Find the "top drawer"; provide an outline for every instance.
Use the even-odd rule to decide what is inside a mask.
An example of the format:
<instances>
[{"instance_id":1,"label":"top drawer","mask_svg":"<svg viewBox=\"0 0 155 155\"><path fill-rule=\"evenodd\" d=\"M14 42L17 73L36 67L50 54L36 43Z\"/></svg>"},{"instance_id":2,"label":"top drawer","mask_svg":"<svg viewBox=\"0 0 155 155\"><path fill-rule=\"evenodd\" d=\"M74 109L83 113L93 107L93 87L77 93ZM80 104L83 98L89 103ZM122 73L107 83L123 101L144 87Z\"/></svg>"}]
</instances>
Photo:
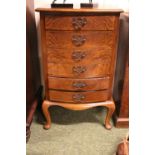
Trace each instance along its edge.
<instances>
[{"instance_id":1,"label":"top drawer","mask_svg":"<svg viewBox=\"0 0 155 155\"><path fill-rule=\"evenodd\" d=\"M45 29L56 30L114 30L115 28L115 16L56 16L46 15L45 18Z\"/></svg>"}]
</instances>

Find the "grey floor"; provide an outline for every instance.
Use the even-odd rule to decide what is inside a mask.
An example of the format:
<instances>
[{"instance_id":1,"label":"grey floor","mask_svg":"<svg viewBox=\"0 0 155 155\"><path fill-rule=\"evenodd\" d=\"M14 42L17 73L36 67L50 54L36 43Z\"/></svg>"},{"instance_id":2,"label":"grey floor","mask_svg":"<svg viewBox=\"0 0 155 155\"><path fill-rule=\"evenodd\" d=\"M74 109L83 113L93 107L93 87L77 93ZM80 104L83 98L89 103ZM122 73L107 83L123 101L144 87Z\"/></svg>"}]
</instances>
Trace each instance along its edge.
<instances>
[{"instance_id":1,"label":"grey floor","mask_svg":"<svg viewBox=\"0 0 155 155\"><path fill-rule=\"evenodd\" d=\"M32 124L31 129L31 136L29 141L27 144L27 155L114 155L116 150L117 146L128 133L128 129L120 129L113 127L110 131L105 129L103 125L104 117L105 119L106 109L102 108L95 108L83 111L72 111L59 107L51 107L50 111L52 119L52 127L48 130L43 130L42 124L44 121L40 114L37 113Z\"/></svg>"}]
</instances>

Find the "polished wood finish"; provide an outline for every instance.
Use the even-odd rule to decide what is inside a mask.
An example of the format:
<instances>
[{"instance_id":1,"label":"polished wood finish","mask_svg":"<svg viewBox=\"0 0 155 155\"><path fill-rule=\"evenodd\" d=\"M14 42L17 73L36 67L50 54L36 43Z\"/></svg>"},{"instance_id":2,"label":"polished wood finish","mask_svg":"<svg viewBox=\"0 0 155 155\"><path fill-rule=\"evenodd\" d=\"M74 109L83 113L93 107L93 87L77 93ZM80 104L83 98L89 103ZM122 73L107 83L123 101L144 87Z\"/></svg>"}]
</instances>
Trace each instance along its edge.
<instances>
[{"instance_id":1,"label":"polished wood finish","mask_svg":"<svg viewBox=\"0 0 155 155\"><path fill-rule=\"evenodd\" d=\"M38 104L41 99L41 95L42 91L40 76L40 69L38 53L37 35L35 19L34 14L34 4L33 0L26 0L26 138L27 142L29 140L31 131L30 130L31 123L34 115L34 113Z\"/></svg>"},{"instance_id":2,"label":"polished wood finish","mask_svg":"<svg viewBox=\"0 0 155 155\"><path fill-rule=\"evenodd\" d=\"M82 91L95 90L102 90L109 89L110 79L110 77L98 78L77 79L69 78L64 78L52 77L48 77L48 85L49 89L60 90L78 91Z\"/></svg>"},{"instance_id":3,"label":"polished wood finish","mask_svg":"<svg viewBox=\"0 0 155 155\"><path fill-rule=\"evenodd\" d=\"M44 126L46 129L50 128L51 121L48 110L50 106L56 105L75 110L82 110L97 106L104 106L108 108L107 116L105 122L105 127L108 129L112 128L109 121L115 109L115 105L112 98L113 81L116 61L119 21L119 15L122 10L86 9L50 9L44 8L35 10L39 11L41 16L42 49L45 87L45 100L42 107L48 124Z\"/></svg>"},{"instance_id":4,"label":"polished wood finish","mask_svg":"<svg viewBox=\"0 0 155 155\"><path fill-rule=\"evenodd\" d=\"M112 49L115 40L113 35L115 34L111 31L90 31L72 31L74 32L66 31L46 31L46 37L47 47L56 48L73 48L80 47L81 49L94 48L102 47L103 48L106 50Z\"/></svg>"},{"instance_id":5,"label":"polished wood finish","mask_svg":"<svg viewBox=\"0 0 155 155\"><path fill-rule=\"evenodd\" d=\"M114 116L115 126L118 127L129 127L129 15L126 13L122 13L120 17L120 32L119 39L118 54L117 58L116 71L114 85L114 94L113 94L116 105L116 111Z\"/></svg>"},{"instance_id":6,"label":"polished wood finish","mask_svg":"<svg viewBox=\"0 0 155 155\"><path fill-rule=\"evenodd\" d=\"M53 101L63 102L70 103L76 103L74 104L82 103L99 102L100 102L108 100L109 95L109 91L97 91L87 92L89 91L83 92L72 92L60 91L50 90L49 93L49 99Z\"/></svg>"},{"instance_id":7,"label":"polished wood finish","mask_svg":"<svg viewBox=\"0 0 155 155\"><path fill-rule=\"evenodd\" d=\"M53 16L47 15L45 18L45 29L50 30L98 30L96 31L103 30L114 30L115 26L115 16L110 16L112 17L106 16L90 16L86 17L80 16L76 17L78 16L73 17L67 16ZM65 22L65 27L64 25Z\"/></svg>"},{"instance_id":8,"label":"polished wood finish","mask_svg":"<svg viewBox=\"0 0 155 155\"><path fill-rule=\"evenodd\" d=\"M82 63L77 65L75 64L73 65L65 63L66 64L57 64L49 63L47 64L48 68L48 74L51 76L63 77L78 78L91 78L102 77L110 74L110 68L111 58L109 61L108 57L106 60L98 64L90 63L92 64L84 65Z\"/></svg>"},{"instance_id":9,"label":"polished wood finish","mask_svg":"<svg viewBox=\"0 0 155 155\"><path fill-rule=\"evenodd\" d=\"M98 48L84 49L77 47L79 48L72 48L74 49L68 48L70 49L56 48L47 48L47 62L50 63L60 63L65 64L63 63L71 64L75 64L80 62L81 63L85 64L89 64L95 61L95 63L105 61L106 58L112 56L112 52L111 49Z\"/></svg>"},{"instance_id":10,"label":"polished wood finish","mask_svg":"<svg viewBox=\"0 0 155 155\"><path fill-rule=\"evenodd\" d=\"M48 110L49 107L54 106L59 106L72 110L76 110L76 111L80 110L84 110L95 107L102 106L107 108L108 110L105 121L104 120L104 124L106 128L107 129L111 129L112 127L110 123L110 118L111 118L113 113L115 109L115 105L112 99L111 100L104 102L91 103L87 104L70 104L58 102L51 102L47 100L44 100L43 104L42 105L43 112L46 119L46 124L44 125L44 129L49 129L51 126L51 118L50 114Z\"/></svg>"},{"instance_id":11,"label":"polished wood finish","mask_svg":"<svg viewBox=\"0 0 155 155\"><path fill-rule=\"evenodd\" d=\"M100 9L96 8L98 9L95 8L91 9L69 9L63 8L59 9L53 8L52 9L49 7L45 7L47 8L37 8L36 11L39 12L43 13L48 14L50 13L59 15L63 16L65 14L72 15L72 13L77 13L75 14L81 15L81 13L87 15L87 14L96 15L96 14L99 15L105 15L107 14L112 15L116 14L114 15L120 15L121 11L122 12L124 11L121 9L108 8Z\"/></svg>"}]
</instances>

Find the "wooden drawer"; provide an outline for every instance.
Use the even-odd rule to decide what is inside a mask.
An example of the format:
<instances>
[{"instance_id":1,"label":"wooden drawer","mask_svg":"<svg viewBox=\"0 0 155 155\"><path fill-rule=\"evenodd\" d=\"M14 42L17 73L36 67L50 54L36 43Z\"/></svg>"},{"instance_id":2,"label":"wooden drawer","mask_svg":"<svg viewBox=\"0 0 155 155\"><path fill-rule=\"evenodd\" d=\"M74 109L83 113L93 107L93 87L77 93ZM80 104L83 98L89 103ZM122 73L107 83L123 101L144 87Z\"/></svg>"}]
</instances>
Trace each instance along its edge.
<instances>
[{"instance_id":1,"label":"wooden drawer","mask_svg":"<svg viewBox=\"0 0 155 155\"><path fill-rule=\"evenodd\" d=\"M109 96L109 91L100 91L84 92L67 92L61 91L49 90L49 99L53 101L63 102L74 103L86 103L97 102L101 102L107 100Z\"/></svg>"},{"instance_id":2,"label":"wooden drawer","mask_svg":"<svg viewBox=\"0 0 155 155\"><path fill-rule=\"evenodd\" d=\"M114 30L115 28L115 16L69 16L54 16L46 15L45 18L45 29L58 30Z\"/></svg>"},{"instance_id":3,"label":"wooden drawer","mask_svg":"<svg viewBox=\"0 0 155 155\"><path fill-rule=\"evenodd\" d=\"M109 87L110 81L110 77L98 78L84 79L80 79L64 78L48 77L48 88L51 89L63 90L78 91L95 90L101 90L108 89Z\"/></svg>"},{"instance_id":4,"label":"wooden drawer","mask_svg":"<svg viewBox=\"0 0 155 155\"><path fill-rule=\"evenodd\" d=\"M89 48L99 48L97 47L103 48L106 50L112 49L112 48L114 44L114 32L112 31L82 31L78 32L66 31L46 31L46 41L47 47L58 48L72 48L79 47L84 49Z\"/></svg>"},{"instance_id":5,"label":"wooden drawer","mask_svg":"<svg viewBox=\"0 0 155 155\"><path fill-rule=\"evenodd\" d=\"M59 63L65 64L65 63L73 65L73 64L78 63L89 64L93 62L94 63L100 63L106 60L106 59L110 59L112 55L112 50L106 50L97 48L93 49L85 49L87 50L81 49L75 49L77 48L71 49L62 49L48 48L47 51L47 59L49 63Z\"/></svg>"},{"instance_id":6,"label":"wooden drawer","mask_svg":"<svg viewBox=\"0 0 155 155\"><path fill-rule=\"evenodd\" d=\"M86 78L101 77L106 76L110 74L111 74L111 59L107 59L100 63L92 63L87 65L77 64L79 65L74 64L76 65L58 63L59 64L53 63L48 63L48 70L47 70L49 75L52 76L61 77L78 78Z\"/></svg>"}]
</instances>

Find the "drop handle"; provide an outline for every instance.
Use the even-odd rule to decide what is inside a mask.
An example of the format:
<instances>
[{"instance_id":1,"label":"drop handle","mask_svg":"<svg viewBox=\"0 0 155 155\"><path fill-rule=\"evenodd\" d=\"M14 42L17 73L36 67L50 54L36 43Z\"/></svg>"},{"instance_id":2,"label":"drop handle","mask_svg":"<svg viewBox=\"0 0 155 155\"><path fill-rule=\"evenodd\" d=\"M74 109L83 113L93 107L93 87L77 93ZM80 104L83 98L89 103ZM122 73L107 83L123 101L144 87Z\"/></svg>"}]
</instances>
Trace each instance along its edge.
<instances>
[{"instance_id":1,"label":"drop handle","mask_svg":"<svg viewBox=\"0 0 155 155\"><path fill-rule=\"evenodd\" d=\"M74 17L72 20L72 24L75 30L81 30L83 26L84 27L87 23L87 19L84 17Z\"/></svg>"},{"instance_id":2,"label":"drop handle","mask_svg":"<svg viewBox=\"0 0 155 155\"><path fill-rule=\"evenodd\" d=\"M76 51L72 53L72 59L75 61L80 61L86 57L86 53L84 52L78 51Z\"/></svg>"},{"instance_id":3,"label":"drop handle","mask_svg":"<svg viewBox=\"0 0 155 155\"><path fill-rule=\"evenodd\" d=\"M79 89L82 88L86 87L88 85L86 83L78 81L79 82L73 82L72 86L75 88Z\"/></svg>"},{"instance_id":4,"label":"drop handle","mask_svg":"<svg viewBox=\"0 0 155 155\"><path fill-rule=\"evenodd\" d=\"M77 102L81 102L85 99L85 95L78 93L79 94L74 94L72 97L73 101Z\"/></svg>"},{"instance_id":5,"label":"drop handle","mask_svg":"<svg viewBox=\"0 0 155 155\"><path fill-rule=\"evenodd\" d=\"M77 35L73 35L72 38L72 43L76 46L80 46L84 44L86 40L85 36Z\"/></svg>"},{"instance_id":6,"label":"drop handle","mask_svg":"<svg viewBox=\"0 0 155 155\"><path fill-rule=\"evenodd\" d=\"M81 74L85 72L87 70L86 67L82 66L75 66L72 68L72 72L76 74Z\"/></svg>"}]
</instances>

